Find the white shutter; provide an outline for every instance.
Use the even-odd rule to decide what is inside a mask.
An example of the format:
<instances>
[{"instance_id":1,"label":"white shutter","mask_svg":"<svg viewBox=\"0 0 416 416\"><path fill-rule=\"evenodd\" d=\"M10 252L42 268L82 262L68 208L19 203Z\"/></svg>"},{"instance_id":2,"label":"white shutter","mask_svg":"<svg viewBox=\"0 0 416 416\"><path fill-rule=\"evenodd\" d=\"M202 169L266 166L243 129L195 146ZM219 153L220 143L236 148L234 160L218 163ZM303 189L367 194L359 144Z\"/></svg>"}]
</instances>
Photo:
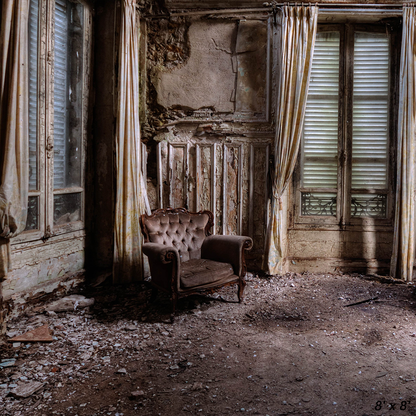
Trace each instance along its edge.
<instances>
[{"instance_id":1,"label":"white shutter","mask_svg":"<svg viewBox=\"0 0 416 416\"><path fill-rule=\"evenodd\" d=\"M37 124L38 116L37 95L38 89L37 82L38 48L38 11L39 9L38 0L30 0L29 19L29 24L28 28L29 32L28 41L29 71L29 190L38 190L37 175Z\"/></svg>"},{"instance_id":2,"label":"white shutter","mask_svg":"<svg viewBox=\"0 0 416 416\"><path fill-rule=\"evenodd\" d=\"M302 188L337 188L337 174L338 164L337 160L338 148L338 113L339 91L339 51L340 37L339 32L322 32L317 34L313 59L308 97L304 124L302 153Z\"/></svg>"},{"instance_id":3,"label":"white shutter","mask_svg":"<svg viewBox=\"0 0 416 416\"><path fill-rule=\"evenodd\" d=\"M68 24L69 20L68 13L70 9L67 6L67 0L56 0L55 5L55 36L54 83L54 189L65 188L66 166L66 158L67 124L68 117L67 112L68 90Z\"/></svg>"},{"instance_id":4,"label":"white shutter","mask_svg":"<svg viewBox=\"0 0 416 416\"><path fill-rule=\"evenodd\" d=\"M352 177L352 189L387 189L388 134L388 120L389 72L389 39L386 34L368 33L355 33L354 50L353 128Z\"/></svg>"}]
</instances>

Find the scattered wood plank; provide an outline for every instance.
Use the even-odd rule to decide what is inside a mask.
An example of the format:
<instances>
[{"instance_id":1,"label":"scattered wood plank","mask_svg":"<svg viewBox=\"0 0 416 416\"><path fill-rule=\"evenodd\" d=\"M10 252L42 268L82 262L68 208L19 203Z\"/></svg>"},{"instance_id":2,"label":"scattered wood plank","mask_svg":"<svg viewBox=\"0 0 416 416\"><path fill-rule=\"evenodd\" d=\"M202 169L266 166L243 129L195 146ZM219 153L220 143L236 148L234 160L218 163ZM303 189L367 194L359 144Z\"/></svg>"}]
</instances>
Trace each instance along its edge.
<instances>
[{"instance_id":1,"label":"scattered wood plank","mask_svg":"<svg viewBox=\"0 0 416 416\"><path fill-rule=\"evenodd\" d=\"M370 298L368 299L353 303L346 305L344 306L347 307L348 307L361 304L373 301L378 300L378 296L376 297Z\"/></svg>"}]
</instances>

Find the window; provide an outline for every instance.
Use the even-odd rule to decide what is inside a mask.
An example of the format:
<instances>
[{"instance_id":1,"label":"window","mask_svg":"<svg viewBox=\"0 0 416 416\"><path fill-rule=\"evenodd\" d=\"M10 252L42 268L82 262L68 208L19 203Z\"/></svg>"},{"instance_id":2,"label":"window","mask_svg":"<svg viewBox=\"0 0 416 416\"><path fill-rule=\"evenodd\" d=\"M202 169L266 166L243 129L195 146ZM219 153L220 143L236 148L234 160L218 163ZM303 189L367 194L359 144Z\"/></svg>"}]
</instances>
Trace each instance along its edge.
<instances>
[{"instance_id":1,"label":"window","mask_svg":"<svg viewBox=\"0 0 416 416\"><path fill-rule=\"evenodd\" d=\"M83 228L84 182L84 171L88 86L90 16L88 5L80 1L66 0L31 0L30 4L28 28L29 32L28 54L29 58L29 189L28 216L26 230L16 241L44 238Z\"/></svg>"},{"instance_id":2,"label":"window","mask_svg":"<svg viewBox=\"0 0 416 416\"><path fill-rule=\"evenodd\" d=\"M297 222L317 222L345 225L359 223L368 218L386 223L391 220L393 189L392 163L394 159L392 150L396 129L394 109L396 69L398 56L397 37L392 29L383 25L364 25L342 25L320 26L317 34L305 117L303 137L295 180L297 189Z\"/></svg>"}]
</instances>

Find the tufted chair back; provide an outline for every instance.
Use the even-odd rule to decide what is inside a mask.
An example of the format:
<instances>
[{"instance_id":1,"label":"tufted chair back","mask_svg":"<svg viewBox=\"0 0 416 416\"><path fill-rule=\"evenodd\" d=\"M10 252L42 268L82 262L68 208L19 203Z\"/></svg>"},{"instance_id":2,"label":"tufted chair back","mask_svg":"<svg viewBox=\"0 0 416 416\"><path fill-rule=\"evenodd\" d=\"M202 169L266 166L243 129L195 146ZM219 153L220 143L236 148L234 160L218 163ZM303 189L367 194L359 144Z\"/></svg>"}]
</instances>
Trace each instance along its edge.
<instances>
[{"instance_id":1,"label":"tufted chair back","mask_svg":"<svg viewBox=\"0 0 416 416\"><path fill-rule=\"evenodd\" d=\"M191 259L201 259L201 250L202 244L213 224L213 217L211 212L207 211L203 211L196 213L191 213L183 208L172 209L168 208L154 211L151 216L143 215L140 219L142 223L142 229L146 242L156 243L174 247L178 250L182 263Z\"/></svg>"}]
</instances>

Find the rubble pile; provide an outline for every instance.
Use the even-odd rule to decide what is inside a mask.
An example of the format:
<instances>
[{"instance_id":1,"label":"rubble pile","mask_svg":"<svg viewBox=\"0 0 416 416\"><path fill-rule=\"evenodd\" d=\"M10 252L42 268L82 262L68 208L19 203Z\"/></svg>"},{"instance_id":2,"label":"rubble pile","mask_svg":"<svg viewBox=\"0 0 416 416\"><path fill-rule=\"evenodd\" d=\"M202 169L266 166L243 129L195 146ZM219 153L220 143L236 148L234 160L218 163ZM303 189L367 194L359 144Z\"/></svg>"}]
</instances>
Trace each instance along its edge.
<instances>
[{"instance_id":1,"label":"rubble pile","mask_svg":"<svg viewBox=\"0 0 416 416\"><path fill-rule=\"evenodd\" d=\"M380 399L408 403L409 410L415 408L414 384L416 369L414 364L415 320L414 298L411 285L389 285L356 276L336 275L289 274L271 277L248 276L245 301L239 305L235 287L225 288L213 295L191 297L181 300L174 324L170 320L170 303L167 296L159 295L155 303L149 304L150 289L147 284L125 287L114 287L104 284L96 288L82 288L71 296L35 306L19 319L9 323L6 338L0 342L0 414L18 416L29 415L133 415L138 413L146 415L207 414L306 414L361 414L372 409Z\"/></svg>"}]
</instances>

